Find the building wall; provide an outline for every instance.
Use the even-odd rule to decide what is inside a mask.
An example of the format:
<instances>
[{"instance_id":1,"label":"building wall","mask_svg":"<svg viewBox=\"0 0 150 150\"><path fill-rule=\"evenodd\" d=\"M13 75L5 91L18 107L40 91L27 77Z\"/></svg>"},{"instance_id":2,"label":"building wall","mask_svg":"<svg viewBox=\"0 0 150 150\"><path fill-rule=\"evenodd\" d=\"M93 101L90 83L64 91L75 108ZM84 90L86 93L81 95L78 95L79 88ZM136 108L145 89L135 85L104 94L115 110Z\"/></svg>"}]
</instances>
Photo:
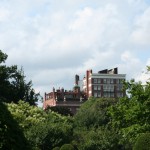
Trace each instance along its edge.
<instances>
[{"instance_id":1,"label":"building wall","mask_svg":"<svg viewBox=\"0 0 150 150\"><path fill-rule=\"evenodd\" d=\"M121 82L125 79L116 79L106 78L108 79L93 78L92 81L93 82L92 85L92 96L97 97L112 97L114 98L118 97L122 97L124 96L123 87L123 83Z\"/></svg>"},{"instance_id":2,"label":"building wall","mask_svg":"<svg viewBox=\"0 0 150 150\"><path fill-rule=\"evenodd\" d=\"M107 70L107 69L100 71L97 73L92 73L92 70L87 70L85 79L83 79L83 84L86 80L86 84L84 84L84 88L82 89L84 89L86 93L88 98L92 96L95 97L110 97L114 98L121 97L125 96L125 92L123 92L123 86L122 81L125 80L125 74L118 74L118 72L117 68L113 68L115 69Z\"/></svg>"},{"instance_id":3,"label":"building wall","mask_svg":"<svg viewBox=\"0 0 150 150\"><path fill-rule=\"evenodd\" d=\"M93 96L92 95L92 77L91 79L92 74L92 70L87 70L86 75L86 91L85 91L87 95L87 97Z\"/></svg>"},{"instance_id":4,"label":"building wall","mask_svg":"<svg viewBox=\"0 0 150 150\"><path fill-rule=\"evenodd\" d=\"M43 104L43 108L46 109L48 107L53 107L57 106L69 108L74 115L79 108L80 108L81 104L87 100L86 96L84 92L80 91L80 87L76 85L75 87L74 85L73 91L69 91L65 90L62 88L63 89L59 89L55 90L53 87L53 91L49 93L45 93L45 98Z\"/></svg>"}]
</instances>

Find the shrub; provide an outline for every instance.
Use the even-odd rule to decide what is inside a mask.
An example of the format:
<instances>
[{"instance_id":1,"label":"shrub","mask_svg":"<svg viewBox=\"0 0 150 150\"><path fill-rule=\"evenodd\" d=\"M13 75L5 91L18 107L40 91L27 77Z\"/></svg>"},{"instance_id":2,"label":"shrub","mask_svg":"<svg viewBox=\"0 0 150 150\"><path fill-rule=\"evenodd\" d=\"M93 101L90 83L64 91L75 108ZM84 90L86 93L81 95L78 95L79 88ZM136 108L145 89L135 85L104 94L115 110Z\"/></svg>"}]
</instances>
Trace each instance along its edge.
<instances>
[{"instance_id":1,"label":"shrub","mask_svg":"<svg viewBox=\"0 0 150 150\"><path fill-rule=\"evenodd\" d=\"M70 144L66 144L62 145L63 146L59 149L62 150L74 150L74 147Z\"/></svg>"},{"instance_id":2,"label":"shrub","mask_svg":"<svg viewBox=\"0 0 150 150\"><path fill-rule=\"evenodd\" d=\"M150 133L144 133L140 135L137 140L134 146L133 150L150 150Z\"/></svg>"},{"instance_id":3,"label":"shrub","mask_svg":"<svg viewBox=\"0 0 150 150\"><path fill-rule=\"evenodd\" d=\"M0 149L3 150L16 150L27 149L29 150L30 148L28 143L25 137L24 136L22 129L18 124L17 122L12 115L8 110L7 105L4 104L0 102Z\"/></svg>"},{"instance_id":4,"label":"shrub","mask_svg":"<svg viewBox=\"0 0 150 150\"><path fill-rule=\"evenodd\" d=\"M51 150L60 150L60 148L58 147L56 147Z\"/></svg>"}]
</instances>

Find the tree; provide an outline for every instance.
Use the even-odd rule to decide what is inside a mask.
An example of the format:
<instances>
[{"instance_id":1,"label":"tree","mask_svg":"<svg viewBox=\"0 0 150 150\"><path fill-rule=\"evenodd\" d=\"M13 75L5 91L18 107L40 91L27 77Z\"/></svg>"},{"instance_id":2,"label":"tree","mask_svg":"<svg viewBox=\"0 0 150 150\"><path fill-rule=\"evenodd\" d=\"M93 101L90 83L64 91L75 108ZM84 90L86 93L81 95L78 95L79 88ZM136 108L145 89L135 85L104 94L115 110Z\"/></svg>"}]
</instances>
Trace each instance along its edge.
<instances>
[{"instance_id":1,"label":"tree","mask_svg":"<svg viewBox=\"0 0 150 150\"><path fill-rule=\"evenodd\" d=\"M102 126L104 127L100 127L96 128L92 127L88 129L82 128L79 129L81 130L75 130L74 133L74 141L72 141L72 145L73 145L79 149L86 150L110 150L119 150L121 149L119 144L118 143L118 136L113 129L110 129L106 126Z\"/></svg>"},{"instance_id":2,"label":"tree","mask_svg":"<svg viewBox=\"0 0 150 150\"><path fill-rule=\"evenodd\" d=\"M62 116L61 115L51 111L44 111L40 108L34 106L30 106L29 103L27 103L23 101L19 101L19 103L18 104L12 103L7 104L8 109L11 113L13 117L17 122L21 128L28 142L32 147L33 149L46 150L44 149L50 150L54 148L55 147L59 146L59 147L67 142L68 144L72 139L72 120L70 117Z\"/></svg>"},{"instance_id":3,"label":"tree","mask_svg":"<svg viewBox=\"0 0 150 150\"><path fill-rule=\"evenodd\" d=\"M60 148L59 147L55 147L51 150L60 150Z\"/></svg>"},{"instance_id":4,"label":"tree","mask_svg":"<svg viewBox=\"0 0 150 150\"><path fill-rule=\"evenodd\" d=\"M60 150L74 150L74 147L70 144L65 144L61 146Z\"/></svg>"},{"instance_id":5,"label":"tree","mask_svg":"<svg viewBox=\"0 0 150 150\"><path fill-rule=\"evenodd\" d=\"M65 107L57 106L55 107L50 107L46 108L46 112L47 110L51 110L65 116L69 116L67 115L72 116L73 115L71 111L70 112L69 108Z\"/></svg>"},{"instance_id":6,"label":"tree","mask_svg":"<svg viewBox=\"0 0 150 150\"><path fill-rule=\"evenodd\" d=\"M19 70L17 66L15 65L9 67L9 66L4 65L5 62L8 56L0 50L0 90L0 100L6 102L10 102L12 101L16 103L20 100L23 100L30 103L31 105L35 105L35 104L38 99L39 94L37 94L35 93L33 88L32 87L32 81L26 82L24 72L22 68Z\"/></svg>"},{"instance_id":7,"label":"tree","mask_svg":"<svg viewBox=\"0 0 150 150\"><path fill-rule=\"evenodd\" d=\"M95 150L95 149L99 150L104 149L102 150L112 149L116 150L121 145L118 145L118 138L119 138L115 131L109 125L109 123L111 119L107 112L108 112L108 108L116 103L116 100L114 99L98 98L90 98L88 101L83 104L82 105L76 115L75 114L74 123L75 127L74 128L74 140L72 141L73 145L77 147L78 149L87 150Z\"/></svg>"},{"instance_id":8,"label":"tree","mask_svg":"<svg viewBox=\"0 0 150 150\"><path fill-rule=\"evenodd\" d=\"M0 50L0 63L4 62L2 63L4 63L8 56L8 55L4 53Z\"/></svg>"},{"instance_id":9,"label":"tree","mask_svg":"<svg viewBox=\"0 0 150 150\"><path fill-rule=\"evenodd\" d=\"M112 119L112 125L118 132L118 134L123 138L120 138L120 143L122 143L125 147L127 149L132 149L133 146L138 136L142 133L149 132L150 130L150 87L150 83L148 80L144 86L141 82L136 82L133 80L132 80L128 82L125 82L125 86L128 92L127 96L123 98L120 99L117 104L111 107L109 111L110 115Z\"/></svg>"},{"instance_id":10,"label":"tree","mask_svg":"<svg viewBox=\"0 0 150 150\"><path fill-rule=\"evenodd\" d=\"M149 150L150 148L150 133L146 133L139 135L139 137L138 137L136 142L133 148L133 150Z\"/></svg>"},{"instance_id":11,"label":"tree","mask_svg":"<svg viewBox=\"0 0 150 150\"><path fill-rule=\"evenodd\" d=\"M1 88L0 93L0 99L1 101L5 101L7 102L11 100L12 100L13 96L14 98L13 86L11 84L11 80L13 79L14 75L15 74L17 70L17 66L6 67L6 65L1 65L1 63L5 63L6 59L7 59L7 55L5 54L0 50L0 90Z\"/></svg>"},{"instance_id":12,"label":"tree","mask_svg":"<svg viewBox=\"0 0 150 150\"><path fill-rule=\"evenodd\" d=\"M93 127L97 128L97 127L106 125L110 120L110 116L107 114L107 110L109 106L113 105L117 102L116 101L115 99L108 98L110 99L102 98L91 98L83 104L82 105L79 110L75 116L75 124L79 127L84 127L88 128Z\"/></svg>"},{"instance_id":13,"label":"tree","mask_svg":"<svg viewBox=\"0 0 150 150\"><path fill-rule=\"evenodd\" d=\"M21 128L18 124L16 120L13 118L12 114L8 111L7 106L7 105L0 102L0 149L6 150L4 149L10 150L14 149L15 150L26 149L30 150L30 147L25 137L24 136L23 132Z\"/></svg>"}]
</instances>

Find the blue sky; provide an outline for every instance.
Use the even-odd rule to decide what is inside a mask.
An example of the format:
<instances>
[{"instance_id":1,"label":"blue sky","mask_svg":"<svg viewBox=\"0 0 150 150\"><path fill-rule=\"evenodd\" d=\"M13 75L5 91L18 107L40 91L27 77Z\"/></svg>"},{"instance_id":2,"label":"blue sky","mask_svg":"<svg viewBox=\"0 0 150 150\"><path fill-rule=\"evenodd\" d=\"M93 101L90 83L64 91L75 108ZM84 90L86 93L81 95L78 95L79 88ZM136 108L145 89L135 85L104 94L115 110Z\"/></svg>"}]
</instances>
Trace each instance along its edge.
<instances>
[{"instance_id":1,"label":"blue sky","mask_svg":"<svg viewBox=\"0 0 150 150\"><path fill-rule=\"evenodd\" d=\"M93 69L93 73L103 69L108 68L118 67L119 73L126 74L128 80L132 78L143 81L149 77L149 75L145 74L146 65L150 65L150 4L149 0L70 0L28 0L24 1L16 0L0 0L0 49L9 55L7 62L8 65L17 64L20 68L22 65L28 80L32 80L35 89L42 94L45 92L50 92L53 86L57 88L62 87L66 89L71 89L74 84L74 78L75 74L79 74L82 79L87 69Z\"/></svg>"}]
</instances>

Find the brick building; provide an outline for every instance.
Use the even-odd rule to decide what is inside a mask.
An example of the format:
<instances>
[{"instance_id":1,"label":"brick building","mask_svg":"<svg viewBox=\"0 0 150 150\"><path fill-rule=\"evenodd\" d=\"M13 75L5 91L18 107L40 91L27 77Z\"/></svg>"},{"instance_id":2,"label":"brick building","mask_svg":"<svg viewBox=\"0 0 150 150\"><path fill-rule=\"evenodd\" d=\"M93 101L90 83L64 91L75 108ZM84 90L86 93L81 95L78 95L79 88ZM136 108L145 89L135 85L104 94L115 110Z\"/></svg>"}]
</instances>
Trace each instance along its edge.
<instances>
[{"instance_id":1,"label":"brick building","mask_svg":"<svg viewBox=\"0 0 150 150\"><path fill-rule=\"evenodd\" d=\"M72 113L75 114L77 110L81 105L81 104L87 100L87 98L84 92L82 91L80 91L80 87L76 85L75 85L72 91L70 89L69 91L62 89L64 88L55 90L55 88L53 88L53 91L49 93L45 93L45 97L43 105L44 110L45 109L49 106L52 107L59 106L69 108Z\"/></svg>"},{"instance_id":2,"label":"brick building","mask_svg":"<svg viewBox=\"0 0 150 150\"><path fill-rule=\"evenodd\" d=\"M49 106L51 107L60 106L68 108L72 111L73 114L75 114L77 110L81 105L84 102L90 97L92 96L95 97L100 97L117 98L125 96L125 91L123 91L123 80L125 80L126 75L124 74L118 74L118 69L116 68L115 68L108 70L109 69L102 70L97 73L92 73L92 70L87 70L86 73L85 77L81 81L79 75L75 75L75 86L72 88L74 89L69 91L65 90L63 89L65 88L55 90L55 88L53 88L53 91L49 93L45 93L45 97L43 105L44 110L45 109Z\"/></svg>"},{"instance_id":3,"label":"brick building","mask_svg":"<svg viewBox=\"0 0 150 150\"><path fill-rule=\"evenodd\" d=\"M88 70L86 71L86 75L83 80L83 90L87 95L88 98L92 96L95 97L110 97L114 98L121 97L125 96L125 91L123 91L123 82L125 79L126 75L124 74L118 74L118 68L114 68L114 69L107 70L109 69L102 70L97 73L93 73L92 70Z\"/></svg>"}]
</instances>

